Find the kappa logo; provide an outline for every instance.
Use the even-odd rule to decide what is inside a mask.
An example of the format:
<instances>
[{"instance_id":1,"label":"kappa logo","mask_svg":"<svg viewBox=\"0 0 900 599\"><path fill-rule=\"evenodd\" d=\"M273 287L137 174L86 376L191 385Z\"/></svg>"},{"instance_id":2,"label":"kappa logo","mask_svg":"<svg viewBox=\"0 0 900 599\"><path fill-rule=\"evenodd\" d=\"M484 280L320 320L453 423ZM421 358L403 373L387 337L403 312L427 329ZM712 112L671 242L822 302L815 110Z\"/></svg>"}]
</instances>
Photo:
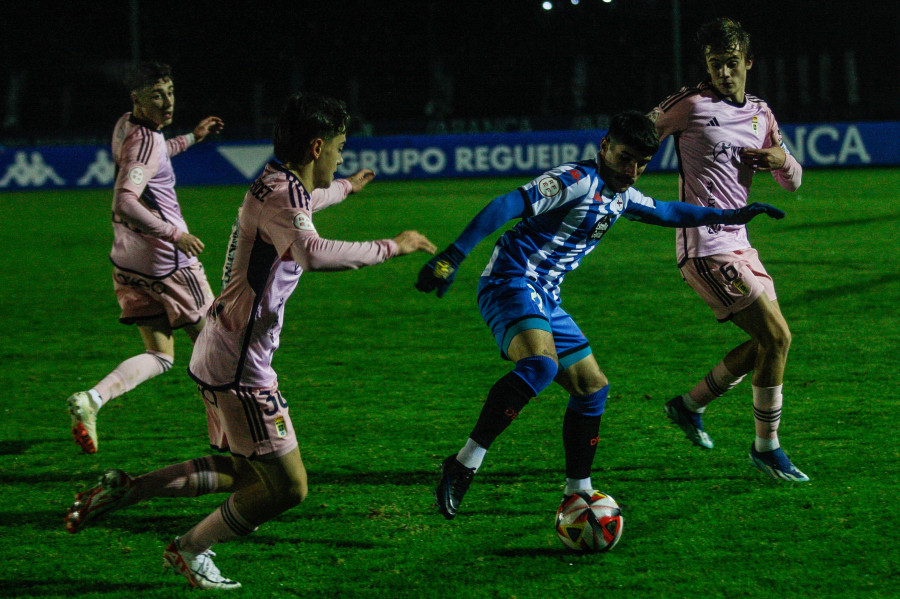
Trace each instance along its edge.
<instances>
[{"instance_id":1,"label":"kappa logo","mask_svg":"<svg viewBox=\"0 0 900 599\"><path fill-rule=\"evenodd\" d=\"M25 151L20 151L15 154L13 163L9 165L6 172L0 181L0 188L7 188L12 183L19 187L42 187L49 181L57 185L63 185L67 182L57 174L55 170L44 162L43 154L36 152L31 152L30 157Z\"/></svg>"},{"instance_id":2,"label":"kappa logo","mask_svg":"<svg viewBox=\"0 0 900 599\"><path fill-rule=\"evenodd\" d=\"M115 178L115 164L108 151L104 149L101 149L96 152L94 161L90 164L82 177L78 179L77 186L87 186L94 180L101 185L107 185L113 182Z\"/></svg>"},{"instance_id":3,"label":"kappa logo","mask_svg":"<svg viewBox=\"0 0 900 599\"><path fill-rule=\"evenodd\" d=\"M537 186L541 195L548 198L558 195L562 188L560 181L556 177L550 176L546 176L538 181Z\"/></svg>"}]
</instances>

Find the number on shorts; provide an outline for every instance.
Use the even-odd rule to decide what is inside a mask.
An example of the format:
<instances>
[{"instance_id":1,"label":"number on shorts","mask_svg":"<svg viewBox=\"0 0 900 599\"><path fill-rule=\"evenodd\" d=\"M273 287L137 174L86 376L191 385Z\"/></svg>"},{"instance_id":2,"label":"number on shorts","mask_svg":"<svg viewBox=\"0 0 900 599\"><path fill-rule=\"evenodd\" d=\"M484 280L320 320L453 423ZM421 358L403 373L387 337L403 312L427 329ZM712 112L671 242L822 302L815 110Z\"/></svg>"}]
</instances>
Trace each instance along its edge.
<instances>
[{"instance_id":1,"label":"number on shorts","mask_svg":"<svg viewBox=\"0 0 900 599\"><path fill-rule=\"evenodd\" d=\"M270 406L270 407L264 410L264 414L268 416L276 414L279 410L279 405L282 409L288 407L287 403L283 398L278 390L273 391L265 390L261 390L260 394Z\"/></svg>"}]
</instances>

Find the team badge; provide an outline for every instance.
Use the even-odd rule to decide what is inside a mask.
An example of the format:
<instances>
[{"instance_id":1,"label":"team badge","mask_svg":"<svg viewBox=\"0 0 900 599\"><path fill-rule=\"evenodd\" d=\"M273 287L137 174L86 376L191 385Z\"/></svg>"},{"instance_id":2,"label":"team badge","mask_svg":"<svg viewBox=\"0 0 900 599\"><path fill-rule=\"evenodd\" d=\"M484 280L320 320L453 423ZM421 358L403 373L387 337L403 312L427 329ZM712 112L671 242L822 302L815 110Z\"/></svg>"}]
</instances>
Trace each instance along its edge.
<instances>
[{"instance_id":1,"label":"team badge","mask_svg":"<svg viewBox=\"0 0 900 599\"><path fill-rule=\"evenodd\" d=\"M144 180L144 173L142 167L136 166L130 170L128 175L131 182L137 185L141 185Z\"/></svg>"},{"instance_id":2,"label":"team badge","mask_svg":"<svg viewBox=\"0 0 900 599\"><path fill-rule=\"evenodd\" d=\"M759 120L758 116L753 116L752 121L752 128L754 135L758 135L759 133Z\"/></svg>"},{"instance_id":3,"label":"team badge","mask_svg":"<svg viewBox=\"0 0 900 599\"><path fill-rule=\"evenodd\" d=\"M750 290L747 284L741 279L737 279L732 282L733 287L744 296L749 296Z\"/></svg>"},{"instance_id":4,"label":"team badge","mask_svg":"<svg viewBox=\"0 0 900 599\"><path fill-rule=\"evenodd\" d=\"M287 429L284 417L281 415L279 415L275 418L274 422L277 434L279 438L284 438L287 434Z\"/></svg>"},{"instance_id":5,"label":"team badge","mask_svg":"<svg viewBox=\"0 0 900 599\"><path fill-rule=\"evenodd\" d=\"M555 177L551 176L545 176L537 182L538 189L541 195L549 198L559 194L561 187L560 181Z\"/></svg>"},{"instance_id":6,"label":"team badge","mask_svg":"<svg viewBox=\"0 0 900 599\"><path fill-rule=\"evenodd\" d=\"M293 225L296 229L301 230L314 230L313 224L310 218L306 214L302 213L295 214L293 221Z\"/></svg>"}]
</instances>

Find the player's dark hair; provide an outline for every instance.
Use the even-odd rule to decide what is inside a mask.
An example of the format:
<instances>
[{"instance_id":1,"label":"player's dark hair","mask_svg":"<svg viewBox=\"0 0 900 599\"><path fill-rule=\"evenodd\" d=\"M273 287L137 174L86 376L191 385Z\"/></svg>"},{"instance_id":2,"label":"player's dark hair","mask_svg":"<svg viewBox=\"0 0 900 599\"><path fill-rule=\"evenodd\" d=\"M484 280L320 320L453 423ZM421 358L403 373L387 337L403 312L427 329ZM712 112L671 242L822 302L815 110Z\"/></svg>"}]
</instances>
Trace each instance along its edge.
<instances>
[{"instance_id":1,"label":"player's dark hair","mask_svg":"<svg viewBox=\"0 0 900 599\"><path fill-rule=\"evenodd\" d=\"M705 62L707 53L724 53L734 48L743 53L745 59L749 60L753 58L749 33L745 31L739 22L726 17L720 17L704 24L696 31L695 40L699 48L701 59Z\"/></svg>"},{"instance_id":2,"label":"player's dark hair","mask_svg":"<svg viewBox=\"0 0 900 599\"><path fill-rule=\"evenodd\" d=\"M646 114L636 110L629 110L618 113L612 117L607 135L613 142L625 144L646 155L652 155L656 153L660 144L655 125Z\"/></svg>"},{"instance_id":3,"label":"player's dark hair","mask_svg":"<svg viewBox=\"0 0 900 599\"><path fill-rule=\"evenodd\" d=\"M167 64L156 61L146 61L141 63L126 76L125 83L128 89L133 92L148 86L152 86L162 79L172 78L172 68Z\"/></svg>"},{"instance_id":4,"label":"player's dark hair","mask_svg":"<svg viewBox=\"0 0 900 599\"><path fill-rule=\"evenodd\" d=\"M298 93L288 99L275 123L273 135L274 155L282 163L297 163L303 159L313 140L320 138L327 140L346 132L350 117L344 103L332 98L312 93Z\"/></svg>"}]
</instances>

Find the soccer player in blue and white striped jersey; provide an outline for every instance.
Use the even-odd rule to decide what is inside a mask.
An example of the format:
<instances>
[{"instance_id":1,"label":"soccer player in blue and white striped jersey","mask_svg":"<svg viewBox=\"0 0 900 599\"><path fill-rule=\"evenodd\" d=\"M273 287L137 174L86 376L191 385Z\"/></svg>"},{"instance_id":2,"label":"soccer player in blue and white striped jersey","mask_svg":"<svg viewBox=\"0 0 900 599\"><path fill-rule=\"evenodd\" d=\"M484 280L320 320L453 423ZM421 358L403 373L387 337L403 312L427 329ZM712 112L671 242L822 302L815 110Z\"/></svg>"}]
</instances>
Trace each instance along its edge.
<instances>
[{"instance_id":1,"label":"soccer player in blue and white striped jersey","mask_svg":"<svg viewBox=\"0 0 900 599\"><path fill-rule=\"evenodd\" d=\"M461 500L492 442L511 424L528 402L555 380L571 395L563 423L566 470L566 495L592 490L590 475L609 386L583 333L561 306L560 288L567 273L573 271L620 217L660 226L691 227L723 223L744 223L761 213L780 219L785 213L765 204L753 204L734 211L655 200L632 188L660 146L652 120L635 110L615 115L596 159L565 164L548 171L527 184L490 202L469 224L451 245L422 268L415 286L422 292L436 291L441 298L451 284L463 259L479 242L512 219L520 221L500 237L478 283L478 301L481 314L495 336L502 355L516 366L494 384L464 448L444 460L436 495L438 510L449 520L456 515Z\"/></svg>"}]
</instances>

